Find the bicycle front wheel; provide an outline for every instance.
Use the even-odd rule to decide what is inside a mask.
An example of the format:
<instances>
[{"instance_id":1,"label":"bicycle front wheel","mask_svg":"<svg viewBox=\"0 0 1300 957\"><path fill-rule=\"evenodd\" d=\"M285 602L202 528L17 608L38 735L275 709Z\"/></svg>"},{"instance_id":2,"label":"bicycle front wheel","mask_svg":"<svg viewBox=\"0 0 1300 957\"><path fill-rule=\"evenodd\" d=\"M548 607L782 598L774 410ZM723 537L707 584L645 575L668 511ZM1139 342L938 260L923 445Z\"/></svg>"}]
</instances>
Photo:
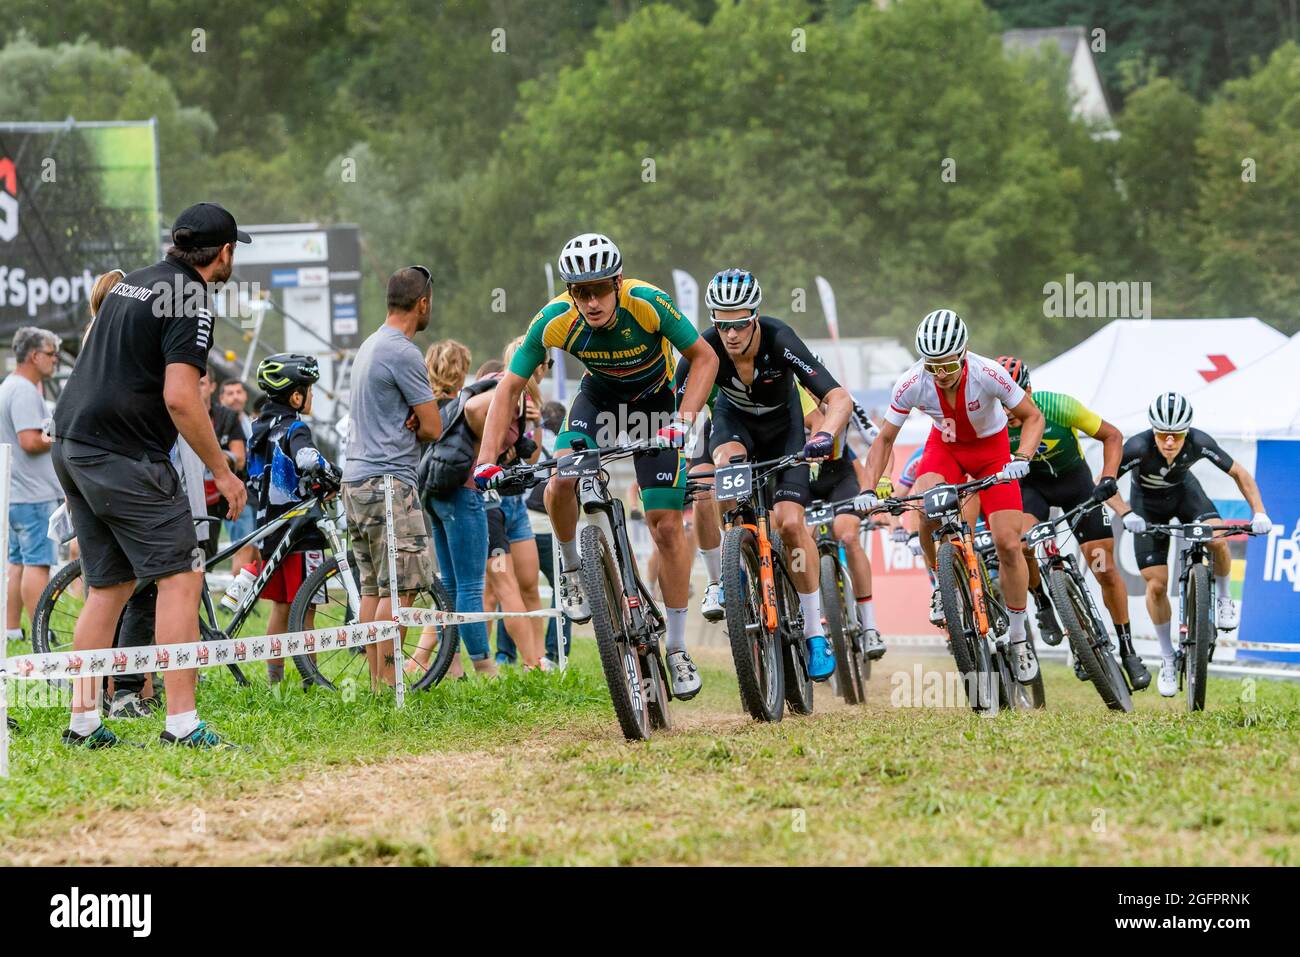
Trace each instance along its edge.
<instances>
[{"instance_id":1,"label":"bicycle front wheel","mask_svg":"<svg viewBox=\"0 0 1300 957\"><path fill-rule=\"evenodd\" d=\"M1054 569L1048 579L1048 590L1057 615L1065 632L1074 655L1109 709L1128 712L1134 709L1126 681L1108 648L1108 637L1091 614L1086 597L1082 593L1080 583L1063 569Z\"/></svg>"},{"instance_id":2,"label":"bicycle front wheel","mask_svg":"<svg viewBox=\"0 0 1300 957\"><path fill-rule=\"evenodd\" d=\"M591 622L615 712L624 735L630 740L649 739L654 722L649 705L643 659L631 637L622 583L612 551L601 529L595 525L586 525L580 533L581 572L582 586L592 615Z\"/></svg>"},{"instance_id":3,"label":"bicycle front wheel","mask_svg":"<svg viewBox=\"0 0 1300 957\"><path fill-rule=\"evenodd\" d=\"M360 608L353 608L341 578L337 560L330 556L302 583L290 607L288 628L292 632L326 630L357 622ZM428 690L445 676L459 645L459 632L455 624L402 628L402 646L407 668L406 681L412 690ZM305 685L337 690L369 680L370 670L364 645L335 651L293 654L293 659ZM441 580L435 576L430 587L415 596L413 606L447 611L454 610ZM355 584L359 585L357 569L350 568Z\"/></svg>"},{"instance_id":4,"label":"bicycle front wheel","mask_svg":"<svg viewBox=\"0 0 1300 957\"><path fill-rule=\"evenodd\" d=\"M780 631L767 631L763 617L762 590L757 539L752 531L743 527L727 529L723 539L721 565L726 626L736 671L742 705L754 719L767 722L781 721L784 709L784 674L781 660Z\"/></svg>"},{"instance_id":5,"label":"bicycle front wheel","mask_svg":"<svg viewBox=\"0 0 1300 957\"><path fill-rule=\"evenodd\" d=\"M1209 569L1204 563L1192 566L1188 590L1187 627L1187 641L1191 646L1187 651L1187 663L1188 667L1186 687L1188 712L1196 712L1204 709L1210 646L1215 636L1215 626L1210 591Z\"/></svg>"},{"instance_id":6,"label":"bicycle front wheel","mask_svg":"<svg viewBox=\"0 0 1300 957\"><path fill-rule=\"evenodd\" d=\"M994 666L983 635L978 632L968 574L961 554L951 541L944 541L938 548L936 573L951 651L972 709L978 712L997 711L997 700L993 692Z\"/></svg>"}]
</instances>

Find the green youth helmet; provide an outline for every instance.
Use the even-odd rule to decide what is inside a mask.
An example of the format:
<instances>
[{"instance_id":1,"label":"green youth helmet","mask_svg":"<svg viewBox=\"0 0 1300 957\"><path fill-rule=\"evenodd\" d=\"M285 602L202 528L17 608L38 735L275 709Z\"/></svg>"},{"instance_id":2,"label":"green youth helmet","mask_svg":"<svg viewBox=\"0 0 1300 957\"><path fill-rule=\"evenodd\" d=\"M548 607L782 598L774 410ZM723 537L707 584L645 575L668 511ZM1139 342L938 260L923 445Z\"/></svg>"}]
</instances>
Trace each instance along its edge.
<instances>
[{"instance_id":1,"label":"green youth helmet","mask_svg":"<svg viewBox=\"0 0 1300 957\"><path fill-rule=\"evenodd\" d=\"M271 397L285 398L297 389L306 389L318 381L320 377L319 367L316 358L308 355L282 353L270 356L260 362L257 368L256 381L258 388Z\"/></svg>"}]
</instances>

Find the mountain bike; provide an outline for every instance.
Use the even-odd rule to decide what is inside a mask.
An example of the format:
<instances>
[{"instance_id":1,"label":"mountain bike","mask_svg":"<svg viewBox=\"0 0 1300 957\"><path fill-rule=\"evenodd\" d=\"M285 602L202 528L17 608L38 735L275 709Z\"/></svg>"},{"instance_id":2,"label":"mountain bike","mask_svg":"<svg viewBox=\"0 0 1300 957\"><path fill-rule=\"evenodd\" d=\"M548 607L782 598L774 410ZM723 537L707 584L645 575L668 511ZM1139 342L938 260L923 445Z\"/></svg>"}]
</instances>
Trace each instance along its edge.
<instances>
[{"instance_id":1,"label":"mountain bike","mask_svg":"<svg viewBox=\"0 0 1300 957\"><path fill-rule=\"evenodd\" d=\"M995 475L959 484L940 484L918 495L886 499L873 511L899 515L908 510L922 511L936 525L933 535L937 550L936 572L950 648L963 680L970 708L978 713L992 714L1001 709L1020 710L1034 707L1032 689L1019 682L1007 634L1010 626L1010 615L992 587L987 566L973 542L973 530L960 513L963 500L1007 479Z\"/></svg>"},{"instance_id":2,"label":"mountain bike","mask_svg":"<svg viewBox=\"0 0 1300 957\"><path fill-rule=\"evenodd\" d=\"M722 570L725 617L743 707L758 721L780 722L786 703L794 713L812 714L814 683L808 672L807 650L803 635L803 618L797 592L779 536L769 535L769 485L781 472L804 461L802 452L763 462L745 463L743 455L733 456L730 464L714 470L714 490L718 500L735 500L731 508L723 515Z\"/></svg>"},{"instance_id":3,"label":"mountain bike","mask_svg":"<svg viewBox=\"0 0 1300 957\"><path fill-rule=\"evenodd\" d=\"M1208 665L1212 660L1217 637L1215 580L1211 569L1212 557L1208 546L1215 536L1250 535L1256 534L1247 526L1190 523L1186 524L1148 524L1146 530L1181 537L1188 545L1182 557L1179 578L1180 619L1179 642L1175 657L1180 689L1185 689L1188 712L1204 710Z\"/></svg>"},{"instance_id":4,"label":"mountain bike","mask_svg":"<svg viewBox=\"0 0 1300 957\"><path fill-rule=\"evenodd\" d=\"M343 520L328 513L321 498L311 497L205 560L198 619L200 640L208 641L240 637L251 624L257 638L264 634L265 620L255 612L264 587L296 544L313 525L326 539L330 552L318 569L306 578L290 610L289 631L303 631L356 621L359 606L359 592L338 527ZM51 579L39 599L32 620L33 649L40 653L72 650L74 627L84 604L85 586L79 558L63 566ZM252 585L243 591L234 610L228 613L214 601L205 574L221 568L239 549L259 543L281 528L285 534L264 562ZM339 662L353 657L351 650L312 654L306 647L300 655L288 648L305 686L335 687L341 668L324 666L326 661ZM440 656L411 682L414 689L423 690L442 680L455 649L459 633L450 625ZM424 603L448 611L452 606L440 581L435 580ZM306 616L301 611L295 616L294 609L309 603L313 597L318 597L316 625L305 625ZM247 666L233 661L226 665L239 684L248 685ZM342 602L342 611L330 612L330 599ZM153 584L154 579L137 581L136 592ZM220 517L208 516L195 522L220 521ZM347 576L331 581L345 571Z\"/></svg>"},{"instance_id":5,"label":"mountain bike","mask_svg":"<svg viewBox=\"0 0 1300 957\"><path fill-rule=\"evenodd\" d=\"M521 494L544 479L551 470L560 477L577 479L577 497L588 522L579 531L580 574L603 669L620 728L628 740L648 740L653 730L671 728L670 700L673 696L661 647L667 623L649 588L641 579L627 530L624 503L608 491L610 476L603 466L616 459L662 453L659 446L639 443L592 450L578 439L569 455L508 469L496 488L503 495Z\"/></svg>"},{"instance_id":6,"label":"mountain bike","mask_svg":"<svg viewBox=\"0 0 1300 957\"><path fill-rule=\"evenodd\" d=\"M1002 592L1000 578L1000 562L991 531L985 526L980 525L974 530L973 541L976 550L980 555L988 571L990 587L994 602L1004 607L1006 603ZM1032 706L1036 709L1046 708L1045 691L1041 670L1028 686ZM1025 624L1026 639L1036 653L1037 636L1030 618L1026 615Z\"/></svg>"},{"instance_id":7,"label":"mountain bike","mask_svg":"<svg viewBox=\"0 0 1300 957\"><path fill-rule=\"evenodd\" d=\"M871 660L866 653L866 634L857 617L855 592L843 545L834 534L832 524L836 515L852 509L853 498L835 502L813 501L806 511L805 522L813 529L819 556L819 581L826 636L831 642L837 664L832 680L836 692L849 704L863 704L866 699L866 683L870 678Z\"/></svg>"},{"instance_id":8,"label":"mountain bike","mask_svg":"<svg viewBox=\"0 0 1300 957\"><path fill-rule=\"evenodd\" d=\"M1033 525L1022 538L1032 548L1054 609L1076 659L1109 709L1126 712L1133 711L1131 687L1123 670L1112 652L1109 634L1085 580L1084 573L1075 555L1061 552L1056 539L1059 528L1067 527L1072 536L1088 511L1102 507L1102 503L1085 501L1058 517Z\"/></svg>"}]
</instances>

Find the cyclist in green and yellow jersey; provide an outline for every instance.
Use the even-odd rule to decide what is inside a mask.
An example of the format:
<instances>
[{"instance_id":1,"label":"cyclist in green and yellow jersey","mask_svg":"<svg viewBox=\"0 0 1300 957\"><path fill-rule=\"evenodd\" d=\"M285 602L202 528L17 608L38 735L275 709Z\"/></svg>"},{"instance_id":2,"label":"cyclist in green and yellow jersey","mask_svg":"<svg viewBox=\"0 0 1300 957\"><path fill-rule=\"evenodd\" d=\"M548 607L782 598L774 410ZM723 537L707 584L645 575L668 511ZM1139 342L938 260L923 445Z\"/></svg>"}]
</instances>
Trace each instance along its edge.
<instances>
[{"instance_id":1,"label":"cyclist in green and yellow jersey","mask_svg":"<svg viewBox=\"0 0 1300 957\"><path fill-rule=\"evenodd\" d=\"M660 586L665 605L667 660L674 697L688 699L698 693L701 681L685 646L686 614L692 556L682 519L687 472L682 451L691 438L692 425L710 393L718 365L717 357L664 291L649 283L622 277L622 257L616 245L605 235L587 232L566 243L557 263L567 290L538 311L495 392L485 423L474 480L479 489L491 488L503 471L495 464L528 378L547 360L548 348L559 348L580 360L587 368L554 449L557 456L569 455L578 439L588 448L608 448L625 440L663 445L660 453L638 456L634 464L646 521L659 556ZM561 550L560 605L571 620L582 623L591 617L579 576L577 479L552 476L545 491L545 505ZM674 346L695 371L678 404L673 390Z\"/></svg>"},{"instance_id":2,"label":"cyclist in green and yellow jersey","mask_svg":"<svg viewBox=\"0 0 1300 957\"><path fill-rule=\"evenodd\" d=\"M1117 493L1116 481L1125 443L1119 430L1070 395L1032 391L1028 367L1017 357L1001 356L999 362L1042 412L1046 425L1037 451L1030 461L1030 473L1020 480L1025 532L1036 523L1047 520L1053 505L1067 511L1087 500L1110 501ZM1112 619L1120 644L1121 660L1135 691L1149 686L1151 676L1132 646L1127 591L1116 563L1110 515L1103 507L1087 512L1075 531L1085 560L1101 587L1103 600ZM1038 620L1044 641L1055 646L1064 638L1055 620L1033 555L1029 557L1030 586L1038 608ZM1103 444L1102 479L1096 484L1079 445L1079 431ZM1019 440L1020 421L1012 416L1007 423L1012 444ZM1084 677L1076 663L1076 674Z\"/></svg>"}]
</instances>

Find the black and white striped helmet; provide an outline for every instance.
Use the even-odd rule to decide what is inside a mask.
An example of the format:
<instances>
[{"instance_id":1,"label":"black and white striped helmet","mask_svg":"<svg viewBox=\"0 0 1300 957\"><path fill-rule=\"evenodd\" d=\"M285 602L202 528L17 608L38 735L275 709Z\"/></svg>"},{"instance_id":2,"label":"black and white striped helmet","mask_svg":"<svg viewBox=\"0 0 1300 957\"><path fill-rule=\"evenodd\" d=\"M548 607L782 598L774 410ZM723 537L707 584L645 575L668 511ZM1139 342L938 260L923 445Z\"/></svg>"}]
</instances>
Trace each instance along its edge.
<instances>
[{"instance_id":1,"label":"black and white striped helmet","mask_svg":"<svg viewBox=\"0 0 1300 957\"><path fill-rule=\"evenodd\" d=\"M568 241L563 248L558 260L560 278L567 283L583 283L612 277L622 273L622 261L620 251L613 241L603 234L595 233L584 233Z\"/></svg>"},{"instance_id":2,"label":"black and white striped helmet","mask_svg":"<svg viewBox=\"0 0 1300 957\"><path fill-rule=\"evenodd\" d=\"M747 270L738 268L731 268L719 272L712 277L707 286L705 296L706 307L711 310L720 309L724 310L757 309L762 300L761 288L755 276Z\"/></svg>"},{"instance_id":3,"label":"black and white striped helmet","mask_svg":"<svg viewBox=\"0 0 1300 957\"><path fill-rule=\"evenodd\" d=\"M925 359L935 359L960 353L966 348L968 339L967 329L961 317L952 310L940 309L930 313L922 320L917 329L915 342L918 353Z\"/></svg>"},{"instance_id":4,"label":"black and white striped helmet","mask_svg":"<svg viewBox=\"0 0 1300 957\"><path fill-rule=\"evenodd\" d=\"M1193 413L1191 404L1183 395L1173 392L1167 392L1159 395L1152 401L1148 409L1148 419L1153 429L1162 432L1180 432L1188 430L1191 425Z\"/></svg>"}]
</instances>

